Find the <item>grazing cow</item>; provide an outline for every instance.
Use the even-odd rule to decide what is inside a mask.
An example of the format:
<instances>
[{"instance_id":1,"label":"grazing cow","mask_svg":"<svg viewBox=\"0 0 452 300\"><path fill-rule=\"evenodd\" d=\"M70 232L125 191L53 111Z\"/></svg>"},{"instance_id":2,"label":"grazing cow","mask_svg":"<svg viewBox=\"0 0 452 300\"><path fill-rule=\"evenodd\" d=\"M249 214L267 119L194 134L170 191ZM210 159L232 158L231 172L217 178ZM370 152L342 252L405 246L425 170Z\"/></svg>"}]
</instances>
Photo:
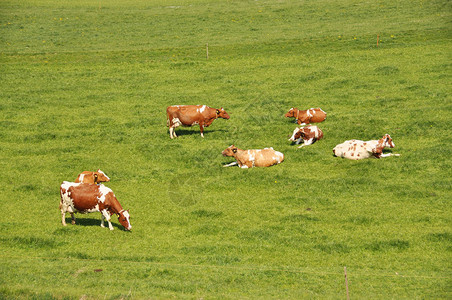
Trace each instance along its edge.
<instances>
[{"instance_id":1,"label":"grazing cow","mask_svg":"<svg viewBox=\"0 0 452 300\"><path fill-rule=\"evenodd\" d=\"M263 167L268 167L277 164L281 163L284 159L284 154L280 152L276 151L272 148L267 148L256 150L242 150L232 145L226 149L221 154L226 157L231 156L235 158L237 161L224 166L227 167L237 165L242 168Z\"/></svg>"},{"instance_id":2,"label":"grazing cow","mask_svg":"<svg viewBox=\"0 0 452 300\"><path fill-rule=\"evenodd\" d=\"M101 221L101 227L104 227L104 218L108 221L109 230L113 230L113 227L110 221L113 214L117 214L119 222L127 230L131 229L129 212L123 209L112 190L102 184L96 185L97 184L77 183L64 181L60 187L61 202L59 207L62 214L62 222L63 226L66 226L65 217L66 212L71 213L72 224L75 224L75 220L74 213L78 212L82 213L97 212L101 212L102 216Z\"/></svg>"},{"instance_id":3,"label":"grazing cow","mask_svg":"<svg viewBox=\"0 0 452 300\"><path fill-rule=\"evenodd\" d=\"M110 181L110 179L104 172L99 169L95 172L87 171L85 171L79 174L75 181L75 183L85 183L98 184L102 182L106 182Z\"/></svg>"},{"instance_id":4,"label":"grazing cow","mask_svg":"<svg viewBox=\"0 0 452 300\"><path fill-rule=\"evenodd\" d=\"M295 144L300 144L302 141L303 143L302 145L297 148L299 148L310 145L323 138L323 132L317 126L313 126L309 125L304 127L297 128L294 130L292 135L289 141L295 142Z\"/></svg>"},{"instance_id":5,"label":"grazing cow","mask_svg":"<svg viewBox=\"0 0 452 300\"><path fill-rule=\"evenodd\" d=\"M326 118L326 113L320 108L313 108L306 110L300 110L296 108L291 108L285 115L285 117L291 117L295 118L299 126L300 125L305 125L311 123L318 123L324 121Z\"/></svg>"},{"instance_id":6,"label":"grazing cow","mask_svg":"<svg viewBox=\"0 0 452 300\"><path fill-rule=\"evenodd\" d=\"M208 127L212 122L218 118L229 119L230 117L223 108L217 109L209 107L205 105L176 105L167 107L167 125L169 128L171 140L172 139L177 136L175 132L175 128L181 125L183 126L187 126L200 125L201 137L205 137L203 135L204 127Z\"/></svg>"},{"instance_id":7,"label":"grazing cow","mask_svg":"<svg viewBox=\"0 0 452 300\"><path fill-rule=\"evenodd\" d=\"M390 153L386 154L383 154L383 149L386 147L394 148L395 146L389 134L385 134L381 139L377 140L364 141L358 140L348 140L343 143L336 146L333 150L333 154L338 157L341 157L354 160L366 159L371 157L378 158L392 156L400 156L400 154L394 154Z\"/></svg>"}]
</instances>

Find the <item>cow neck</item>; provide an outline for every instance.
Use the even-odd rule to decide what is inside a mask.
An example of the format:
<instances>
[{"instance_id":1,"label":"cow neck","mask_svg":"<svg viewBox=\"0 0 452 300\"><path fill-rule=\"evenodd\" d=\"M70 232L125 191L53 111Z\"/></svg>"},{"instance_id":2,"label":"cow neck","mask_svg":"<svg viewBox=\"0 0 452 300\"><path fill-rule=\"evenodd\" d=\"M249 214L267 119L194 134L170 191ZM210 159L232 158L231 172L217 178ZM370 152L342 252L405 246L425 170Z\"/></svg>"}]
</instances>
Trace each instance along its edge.
<instances>
[{"instance_id":1,"label":"cow neck","mask_svg":"<svg viewBox=\"0 0 452 300\"><path fill-rule=\"evenodd\" d=\"M214 115L215 116L211 117L209 115L208 122L207 120L206 124L210 125L213 121L217 119L218 117L216 113L216 109L211 108L213 109L209 111L215 110L213 111Z\"/></svg>"},{"instance_id":2,"label":"cow neck","mask_svg":"<svg viewBox=\"0 0 452 300\"><path fill-rule=\"evenodd\" d=\"M244 151L244 150L237 148L237 152L235 153L234 154L234 158L242 165L246 163L242 160L242 155Z\"/></svg>"},{"instance_id":3,"label":"cow neck","mask_svg":"<svg viewBox=\"0 0 452 300\"><path fill-rule=\"evenodd\" d=\"M114 197L110 202L111 202L110 205L112 213L117 214L118 214L119 216L120 212L124 211L121 205L118 200Z\"/></svg>"},{"instance_id":4,"label":"cow neck","mask_svg":"<svg viewBox=\"0 0 452 300\"><path fill-rule=\"evenodd\" d=\"M296 120L298 120L299 115L299 111L301 110L297 109L297 113Z\"/></svg>"}]
</instances>

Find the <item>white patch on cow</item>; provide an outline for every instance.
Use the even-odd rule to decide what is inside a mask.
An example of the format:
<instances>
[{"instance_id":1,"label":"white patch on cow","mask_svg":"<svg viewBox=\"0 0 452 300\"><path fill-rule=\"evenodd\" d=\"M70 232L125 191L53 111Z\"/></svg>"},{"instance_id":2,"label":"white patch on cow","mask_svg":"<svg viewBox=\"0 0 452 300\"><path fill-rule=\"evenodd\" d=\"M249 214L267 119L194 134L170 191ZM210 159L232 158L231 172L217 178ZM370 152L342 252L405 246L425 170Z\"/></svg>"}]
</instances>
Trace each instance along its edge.
<instances>
[{"instance_id":1,"label":"white patch on cow","mask_svg":"<svg viewBox=\"0 0 452 300\"><path fill-rule=\"evenodd\" d=\"M310 111L313 109L308 109L307 112L308 117L312 117L313 116Z\"/></svg>"},{"instance_id":2,"label":"white patch on cow","mask_svg":"<svg viewBox=\"0 0 452 300\"><path fill-rule=\"evenodd\" d=\"M315 138L318 138L319 136L319 130L317 126L312 126L311 128L311 132L313 129L314 133Z\"/></svg>"},{"instance_id":3,"label":"white patch on cow","mask_svg":"<svg viewBox=\"0 0 452 300\"><path fill-rule=\"evenodd\" d=\"M205 111L206 107L206 105L204 105L200 108L199 112L202 113Z\"/></svg>"},{"instance_id":4,"label":"white patch on cow","mask_svg":"<svg viewBox=\"0 0 452 300\"><path fill-rule=\"evenodd\" d=\"M171 127L175 127L173 128L180 126L182 124L180 120L180 119L175 117L175 118L172 119L173 126Z\"/></svg>"},{"instance_id":5,"label":"white patch on cow","mask_svg":"<svg viewBox=\"0 0 452 300\"><path fill-rule=\"evenodd\" d=\"M105 198L107 194L111 192L113 193L113 191L109 188L102 184L100 184L99 187L99 191L101 196L97 198L99 199L99 201L103 203L105 202Z\"/></svg>"},{"instance_id":6,"label":"white patch on cow","mask_svg":"<svg viewBox=\"0 0 452 300\"><path fill-rule=\"evenodd\" d=\"M99 206L97 203L96 206L90 209L88 209L84 211L83 212L83 213L87 213L98 212L99 210Z\"/></svg>"},{"instance_id":7,"label":"white patch on cow","mask_svg":"<svg viewBox=\"0 0 452 300\"><path fill-rule=\"evenodd\" d=\"M283 153L282 153L278 151L276 151L275 154L277 155L277 159L276 159L279 165L280 162L281 164L281 160L282 161L284 157Z\"/></svg>"},{"instance_id":8,"label":"white patch on cow","mask_svg":"<svg viewBox=\"0 0 452 300\"><path fill-rule=\"evenodd\" d=\"M79 181L82 182L83 182L85 175L86 174L80 174L79 177Z\"/></svg>"},{"instance_id":9,"label":"white patch on cow","mask_svg":"<svg viewBox=\"0 0 452 300\"><path fill-rule=\"evenodd\" d=\"M98 172L102 174L109 180L111 179L104 173L104 172L99 169Z\"/></svg>"},{"instance_id":10,"label":"white patch on cow","mask_svg":"<svg viewBox=\"0 0 452 300\"><path fill-rule=\"evenodd\" d=\"M249 161L254 162L255 158L255 155L253 151L249 150L246 152L248 153Z\"/></svg>"},{"instance_id":11,"label":"white patch on cow","mask_svg":"<svg viewBox=\"0 0 452 300\"><path fill-rule=\"evenodd\" d=\"M295 128L291 137L289 140L290 141L295 141L295 135L300 129L299 128Z\"/></svg>"},{"instance_id":12,"label":"white patch on cow","mask_svg":"<svg viewBox=\"0 0 452 300\"><path fill-rule=\"evenodd\" d=\"M129 225L127 229L127 230L131 230L132 226L130 224L130 216L128 212L129 211L123 211L123 215L126 219Z\"/></svg>"}]
</instances>

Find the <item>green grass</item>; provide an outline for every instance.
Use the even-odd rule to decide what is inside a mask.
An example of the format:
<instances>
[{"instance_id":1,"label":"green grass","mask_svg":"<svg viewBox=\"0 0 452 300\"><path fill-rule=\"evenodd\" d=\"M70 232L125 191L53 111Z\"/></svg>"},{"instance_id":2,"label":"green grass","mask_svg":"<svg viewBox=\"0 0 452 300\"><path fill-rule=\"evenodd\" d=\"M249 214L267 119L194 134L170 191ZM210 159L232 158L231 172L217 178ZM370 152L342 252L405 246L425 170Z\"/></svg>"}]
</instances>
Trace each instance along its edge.
<instances>
[{"instance_id":1,"label":"green grass","mask_svg":"<svg viewBox=\"0 0 452 300\"><path fill-rule=\"evenodd\" d=\"M451 3L447 1L200 1L7 1L0 2L0 207L0 294L3 299L41 299L196 298L213 299L272 298L345 298L344 266L346 265L351 299L449 299L452 295L451 158ZM58 207L60 182L75 179L80 172L99 168L113 179L108 183L125 209L130 209L132 232L124 232L114 216L114 232L100 228L100 214L77 215L78 225L63 227ZM198 128L178 128L179 139L170 140L166 124L165 107L175 104L204 104L227 109L231 120L216 120L201 139ZM348 139L375 139L390 133L401 156L378 160L350 161L332 157L332 147ZM301 108L320 107L328 113L327 121L317 124L325 133L324 139L300 150L286 141L296 125L282 115L292 106ZM233 143L242 149L273 147L287 156L281 165L263 169L222 168L232 159L222 157L221 151ZM205 50L209 44L209 60Z\"/></svg>"}]
</instances>

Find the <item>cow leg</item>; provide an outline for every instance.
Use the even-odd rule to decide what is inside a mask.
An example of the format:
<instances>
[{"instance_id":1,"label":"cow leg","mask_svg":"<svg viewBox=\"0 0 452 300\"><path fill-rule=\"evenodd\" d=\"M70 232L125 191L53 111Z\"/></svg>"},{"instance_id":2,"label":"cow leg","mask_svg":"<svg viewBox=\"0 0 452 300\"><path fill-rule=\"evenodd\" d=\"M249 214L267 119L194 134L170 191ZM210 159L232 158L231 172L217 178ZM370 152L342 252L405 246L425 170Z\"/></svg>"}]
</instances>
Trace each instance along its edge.
<instances>
[{"instance_id":1,"label":"cow leg","mask_svg":"<svg viewBox=\"0 0 452 300\"><path fill-rule=\"evenodd\" d=\"M315 138L312 138L308 140L304 140L304 143L300 146L297 148L301 148L305 146L309 146L310 145L314 142Z\"/></svg>"},{"instance_id":2,"label":"cow leg","mask_svg":"<svg viewBox=\"0 0 452 300\"><path fill-rule=\"evenodd\" d=\"M169 123L169 127L170 135L171 139L172 139L177 136L175 132L175 128L181 125L179 118L173 118Z\"/></svg>"},{"instance_id":3,"label":"cow leg","mask_svg":"<svg viewBox=\"0 0 452 300\"><path fill-rule=\"evenodd\" d=\"M400 154L386 153L388 154L381 154L380 157L384 157L395 156L400 156Z\"/></svg>"},{"instance_id":4,"label":"cow leg","mask_svg":"<svg viewBox=\"0 0 452 300\"><path fill-rule=\"evenodd\" d=\"M62 224L63 226L67 226L65 219L65 216L66 212L62 210L61 209L62 217Z\"/></svg>"},{"instance_id":5,"label":"cow leg","mask_svg":"<svg viewBox=\"0 0 452 300\"><path fill-rule=\"evenodd\" d=\"M106 219L108 223L109 227L110 230L114 230L114 229L111 223L111 218L107 210L103 209L105 210L102 210L102 216L101 223L101 227L105 227L104 224L104 219Z\"/></svg>"},{"instance_id":6,"label":"cow leg","mask_svg":"<svg viewBox=\"0 0 452 300\"><path fill-rule=\"evenodd\" d=\"M204 131L204 127L201 123L199 126L200 126L201 136L203 138L204 138L203 131Z\"/></svg>"},{"instance_id":7,"label":"cow leg","mask_svg":"<svg viewBox=\"0 0 452 300\"><path fill-rule=\"evenodd\" d=\"M74 225L76 224L74 213L70 213L71 215L71 224Z\"/></svg>"},{"instance_id":8,"label":"cow leg","mask_svg":"<svg viewBox=\"0 0 452 300\"><path fill-rule=\"evenodd\" d=\"M224 167L228 167L238 165L238 162L236 161L234 162L233 162L229 164L222 166Z\"/></svg>"}]
</instances>

